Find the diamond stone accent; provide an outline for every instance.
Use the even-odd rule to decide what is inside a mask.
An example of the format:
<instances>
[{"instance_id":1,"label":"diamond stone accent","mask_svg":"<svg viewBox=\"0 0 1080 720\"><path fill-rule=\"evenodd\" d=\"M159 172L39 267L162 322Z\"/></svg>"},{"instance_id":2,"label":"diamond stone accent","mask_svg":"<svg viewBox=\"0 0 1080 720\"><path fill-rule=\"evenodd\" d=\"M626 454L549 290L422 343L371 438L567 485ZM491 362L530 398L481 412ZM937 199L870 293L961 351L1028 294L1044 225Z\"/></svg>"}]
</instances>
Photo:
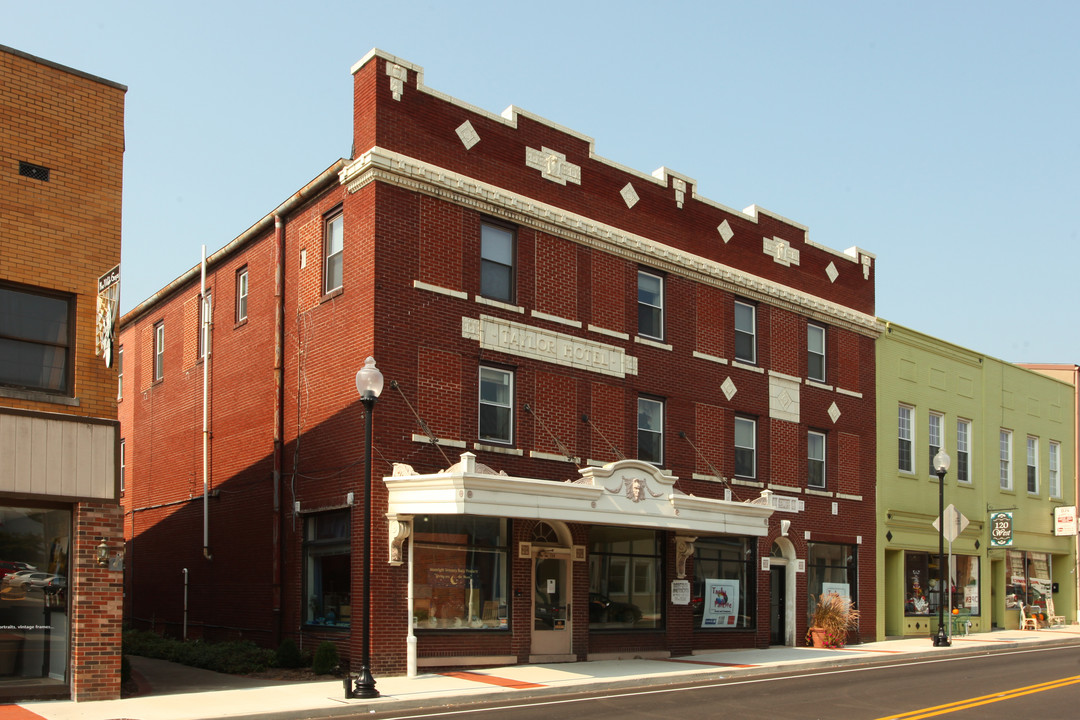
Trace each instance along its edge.
<instances>
[{"instance_id":1,"label":"diamond stone accent","mask_svg":"<svg viewBox=\"0 0 1080 720\"><path fill-rule=\"evenodd\" d=\"M834 284L839 274L833 262L830 262L826 269L826 273L830 280Z\"/></svg>"},{"instance_id":2,"label":"diamond stone accent","mask_svg":"<svg viewBox=\"0 0 1080 720\"><path fill-rule=\"evenodd\" d=\"M467 120L455 130L457 134L463 143L466 149L470 149L480 141L480 138L474 127L472 126L470 121Z\"/></svg>"},{"instance_id":3,"label":"diamond stone accent","mask_svg":"<svg viewBox=\"0 0 1080 720\"><path fill-rule=\"evenodd\" d=\"M726 399L730 401L732 397L737 393L737 389L730 377L727 377L721 387L721 389L724 394Z\"/></svg>"},{"instance_id":4,"label":"diamond stone accent","mask_svg":"<svg viewBox=\"0 0 1080 720\"><path fill-rule=\"evenodd\" d=\"M828 410L829 416L833 422L835 424L841 415L841 412L834 401L830 406Z\"/></svg>"},{"instance_id":5,"label":"diamond stone accent","mask_svg":"<svg viewBox=\"0 0 1080 720\"><path fill-rule=\"evenodd\" d=\"M727 244L733 236L734 234L727 220L724 220L718 227L717 229L721 236L725 244Z\"/></svg>"},{"instance_id":6,"label":"diamond stone accent","mask_svg":"<svg viewBox=\"0 0 1080 720\"><path fill-rule=\"evenodd\" d=\"M627 182L627 185L619 192L629 208L631 208L639 201L639 197L631 184Z\"/></svg>"}]
</instances>

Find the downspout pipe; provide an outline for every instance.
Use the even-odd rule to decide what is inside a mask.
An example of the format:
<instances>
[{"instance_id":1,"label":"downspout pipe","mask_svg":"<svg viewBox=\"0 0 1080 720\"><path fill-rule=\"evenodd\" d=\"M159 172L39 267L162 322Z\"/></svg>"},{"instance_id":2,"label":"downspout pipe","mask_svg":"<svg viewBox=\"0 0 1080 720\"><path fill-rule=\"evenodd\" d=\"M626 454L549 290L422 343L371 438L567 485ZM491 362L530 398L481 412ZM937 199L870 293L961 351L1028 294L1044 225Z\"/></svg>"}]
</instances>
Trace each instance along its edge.
<instances>
[{"instance_id":1,"label":"downspout pipe","mask_svg":"<svg viewBox=\"0 0 1080 720\"><path fill-rule=\"evenodd\" d=\"M281 508L282 486L284 403L284 331L285 303L284 290L285 220L282 214L274 214L275 268L275 318L274 377L275 387L273 417L273 468L272 555L272 611L274 618L274 645L279 646L282 640L283 628L282 606L283 546L284 528Z\"/></svg>"},{"instance_id":2,"label":"downspout pipe","mask_svg":"<svg viewBox=\"0 0 1080 720\"><path fill-rule=\"evenodd\" d=\"M200 317L201 349L203 357L202 420L202 465L203 487L203 554L205 559L212 560L209 544L208 510L209 506L209 478L208 474L209 458L208 390L210 355L210 302L206 294L206 248L205 243L202 248L200 291Z\"/></svg>"}]
</instances>

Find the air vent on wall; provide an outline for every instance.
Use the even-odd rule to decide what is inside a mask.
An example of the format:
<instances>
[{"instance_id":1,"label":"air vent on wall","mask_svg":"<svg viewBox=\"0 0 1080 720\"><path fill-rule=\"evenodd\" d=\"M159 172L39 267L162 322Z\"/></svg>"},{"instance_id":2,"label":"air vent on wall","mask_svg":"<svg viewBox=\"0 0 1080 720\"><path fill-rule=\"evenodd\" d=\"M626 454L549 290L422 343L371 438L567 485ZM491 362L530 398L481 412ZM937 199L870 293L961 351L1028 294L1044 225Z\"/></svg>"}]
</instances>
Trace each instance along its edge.
<instances>
[{"instance_id":1,"label":"air vent on wall","mask_svg":"<svg viewBox=\"0 0 1080 720\"><path fill-rule=\"evenodd\" d=\"M50 180L50 172L49 168L44 167L25 162L20 161L19 174L22 176L46 182Z\"/></svg>"}]
</instances>

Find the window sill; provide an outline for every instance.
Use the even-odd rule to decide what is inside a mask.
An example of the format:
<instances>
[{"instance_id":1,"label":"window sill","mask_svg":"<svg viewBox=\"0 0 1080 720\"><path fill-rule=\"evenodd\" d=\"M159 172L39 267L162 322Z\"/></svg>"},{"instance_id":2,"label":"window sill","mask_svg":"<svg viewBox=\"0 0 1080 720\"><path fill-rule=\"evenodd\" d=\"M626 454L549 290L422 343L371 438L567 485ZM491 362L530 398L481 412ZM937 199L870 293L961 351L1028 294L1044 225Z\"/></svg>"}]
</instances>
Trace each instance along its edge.
<instances>
[{"instance_id":1,"label":"window sill","mask_svg":"<svg viewBox=\"0 0 1080 720\"><path fill-rule=\"evenodd\" d=\"M319 301L321 304L333 299L343 294L343 287L338 287L322 295Z\"/></svg>"},{"instance_id":2,"label":"window sill","mask_svg":"<svg viewBox=\"0 0 1080 720\"><path fill-rule=\"evenodd\" d=\"M533 450L529 452L529 457L533 459L540 459L572 463L576 465L580 464L580 458L576 457L571 457L560 454Z\"/></svg>"},{"instance_id":3,"label":"window sill","mask_svg":"<svg viewBox=\"0 0 1080 720\"><path fill-rule=\"evenodd\" d=\"M241 320L235 323L234 326L234 330L244 326L248 323L248 318L246 317Z\"/></svg>"},{"instance_id":4,"label":"window sill","mask_svg":"<svg viewBox=\"0 0 1080 720\"><path fill-rule=\"evenodd\" d=\"M828 391L833 391L833 386L829 385L822 381L808 378L805 381L805 385Z\"/></svg>"},{"instance_id":5,"label":"window sill","mask_svg":"<svg viewBox=\"0 0 1080 720\"><path fill-rule=\"evenodd\" d=\"M80 406L80 400L76 397L61 395L40 391L21 390L12 388L0 388L0 397L12 399L17 399L29 401L55 404L76 407Z\"/></svg>"},{"instance_id":6,"label":"window sill","mask_svg":"<svg viewBox=\"0 0 1080 720\"><path fill-rule=\"evenodd\" d=\"M742 361L736 360L731 361L731 367L738 368L761 374L764 374L764 368L763 368L748 364Z\"/></svg>"},{"instance_id":7,"label":"window sill","mask_svg":"<svg viewBox=\"0 0 1080 720\"><path fill-rule=\"evenodd\" d=\"M477 303L506 310L512 312L519 314L524 314L524 308L506 302L485 297L477 294L474 299Z\"/></svg>"},{"instance_id":8,"label":"window sill","mask_svg":"<svg viewBox=\"0 0 1080 720\"><path fill-rule=\"evenodd\" d=\"M340 632L351 630L351 625L347 624L324 624L305 622L304 627L307 631L324 630L336 631Z\"/></svg>"},{"instance_id":9,"label":"window sill","mask_svg":"<svg viewBox=\"0 0 1080 720\"><path fill-rule=\"evenodd\" d=\"M807 488L805 492L808 495L823 497L833 497L834 495L832 492L828 491L824 488Z\"/></svg>"},{"instance_id":10,"label":"window sill","mask_svg":"<svg viewBox=\"0 0 1080 720\"><path fill-rule=\"evenodd\" d=\"M484 444L478 442L473 444L473 449L476 450L516 456L523 456L523 450L518 448L507 446Z\"/></svg>"},{"instance_id":11,"label":"window sill","mask_svg":"<svg viewBox=\"0 0 1080 720\"><path fill-rule=\"evenodd\" d=\"M444 438L436 438L435 445L465 449L468 445L463 441L446 439ZM428 444L432 444L432 440L429 436L421 434L413 434L411 438L413 442Z\"/></svg>"},{"instance_id":12,"label":"window sill","mask_svg":"<svg viewBox=\"0 0 1080 720\"><path fill-rule=\"evenodd\" d=\"M661 341L638 335L634 337L635 344L636 343L659 349L670 351L673 349L673 345L664 343Z\"/></svg>"},{"instance_id":13,"label":"window sill","mask_svg":"<svg viewBox=\"0 0 1080 720\"><path fill-rule=\"evenodd\" d=\"M697 351L693 351L692 356L695 358L705 360L707 361L724 365L728 364L728 360L720 357L711 355Z\"/></svg>"}]
</instances>

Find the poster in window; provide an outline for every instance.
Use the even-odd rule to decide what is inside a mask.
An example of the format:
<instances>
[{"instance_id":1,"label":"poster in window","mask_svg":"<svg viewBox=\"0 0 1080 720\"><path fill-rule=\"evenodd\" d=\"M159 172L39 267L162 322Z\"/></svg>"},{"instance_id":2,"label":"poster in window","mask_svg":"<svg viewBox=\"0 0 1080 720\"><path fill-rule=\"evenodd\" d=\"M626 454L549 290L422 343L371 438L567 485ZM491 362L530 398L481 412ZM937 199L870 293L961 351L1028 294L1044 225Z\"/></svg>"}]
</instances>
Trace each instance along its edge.
<instances>
[{"instance_id":1,"label":"poster in window","mask_svg":"<svg viewBox=\"0 0 1080 720\"><path fill-rule=\"evenodd\" d=\"M702 623L702 628L735 627L738 621L739 605L739 580L733 579L707 579L706 584Z\"/></svg>"},{"instance_id":2,"label":"poster in window","mask_svg":"<svg viewBox=\"0 0 1080 720\"><path fill-rule=\"evenodd\" d=\"M832 593L836 594L850 603L851 602L850 593L850 587L848 583L838 583L822 582L822 594L825 595Z\"/></svg>"}]
</instances>

